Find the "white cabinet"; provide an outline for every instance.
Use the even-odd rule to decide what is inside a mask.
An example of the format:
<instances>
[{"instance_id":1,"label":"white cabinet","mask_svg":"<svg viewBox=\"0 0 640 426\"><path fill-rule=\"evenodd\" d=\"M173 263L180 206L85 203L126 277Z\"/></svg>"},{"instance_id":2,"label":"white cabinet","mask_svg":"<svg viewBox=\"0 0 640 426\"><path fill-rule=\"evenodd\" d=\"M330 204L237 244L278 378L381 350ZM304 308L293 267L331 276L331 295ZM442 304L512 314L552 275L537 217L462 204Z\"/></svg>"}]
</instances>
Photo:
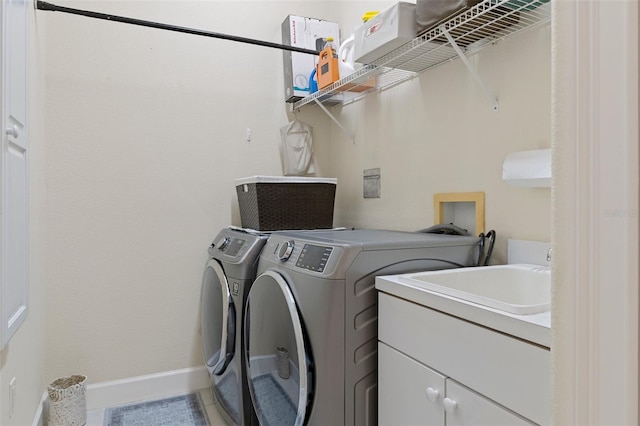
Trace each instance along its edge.
<instances>
[{"instance_id":1,"label":"white cabinet","mask_svg":"<svg viewBox=\"0 0 640 426\"><path fill-rule=\"evenodd\" d=\"M1 314L2 322L0 343L3 349L27 316L28 281L28 203L29 199L28 184L27 90L28 73L27 68L28 42L27 35L28 0L3 0L2 5L2 122L3 129L1 158L2 162L1 241Z\"/></svg>"},{"instance_id":2,"label":"white cabinet","mask_svg":"<svg viewBox=\"0 0 640 426\"><path fill-rule=\"evenodd\" d=\"M405 355L383 343L379 343L378 350L380 368L379 373L379 425L386 425L467 425L471 424L501 426L531 425L531 423L486 398Z\"/></svg>"},{"instance_id":3,"label":"white cabinet","mask_svg":"<svg viewBox=\"0 0 640 426\"><path fill-rule=\"evenodd\" d=\"M380 425L451 425L455 424L488 425L549 424L551 419L551 362L549 349L394 296L379 292L379 366L378 371L379 419Z\"/></svg>"}]
</instances>

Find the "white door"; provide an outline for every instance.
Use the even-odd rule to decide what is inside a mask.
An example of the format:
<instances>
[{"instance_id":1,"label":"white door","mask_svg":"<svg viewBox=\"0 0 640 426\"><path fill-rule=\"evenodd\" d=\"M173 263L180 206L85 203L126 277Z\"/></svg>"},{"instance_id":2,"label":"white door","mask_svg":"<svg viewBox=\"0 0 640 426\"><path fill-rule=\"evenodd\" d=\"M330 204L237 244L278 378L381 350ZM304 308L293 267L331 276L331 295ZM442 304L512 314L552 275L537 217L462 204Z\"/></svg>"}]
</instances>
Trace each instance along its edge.
<instances>
[{"instance_id":1,"label":"white door","mask_svg":"<svg viewBox=\"0 0 640 426\"><path fill-rule=\"evenodd\" d=\"M2 122L4 130L2 148L2 225L1 234L2 244L1 307L2 326L1 347L5 347L11 337L26 318L27 312L28 285L28 144L26 123L27 109L27 82L28 78L27 65L27 0L3 0L2 5L2 95Z\"/></svg>"}]
</instances>

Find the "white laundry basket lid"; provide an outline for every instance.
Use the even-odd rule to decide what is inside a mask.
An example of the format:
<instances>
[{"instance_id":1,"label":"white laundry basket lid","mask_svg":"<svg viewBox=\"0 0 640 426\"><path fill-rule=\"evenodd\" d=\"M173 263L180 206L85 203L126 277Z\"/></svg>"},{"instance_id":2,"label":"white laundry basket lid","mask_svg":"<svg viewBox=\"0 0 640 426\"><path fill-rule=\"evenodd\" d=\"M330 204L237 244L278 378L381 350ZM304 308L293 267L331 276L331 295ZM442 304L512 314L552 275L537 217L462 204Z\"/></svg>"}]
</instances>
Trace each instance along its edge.
<instances>
[{"instance_id":1,"label":"white laundry basket lid","mask_svg":"<svg viewBox=\"0 0 640 426\"><path fill-rule=\"evenodd\" d=\"M304 177L296 176L271 176L257 175L248 177L238 178L234 180L236 186L240 185L258 183L320 183L337 184L337 178Z\"/></svg>"}]
</instances>

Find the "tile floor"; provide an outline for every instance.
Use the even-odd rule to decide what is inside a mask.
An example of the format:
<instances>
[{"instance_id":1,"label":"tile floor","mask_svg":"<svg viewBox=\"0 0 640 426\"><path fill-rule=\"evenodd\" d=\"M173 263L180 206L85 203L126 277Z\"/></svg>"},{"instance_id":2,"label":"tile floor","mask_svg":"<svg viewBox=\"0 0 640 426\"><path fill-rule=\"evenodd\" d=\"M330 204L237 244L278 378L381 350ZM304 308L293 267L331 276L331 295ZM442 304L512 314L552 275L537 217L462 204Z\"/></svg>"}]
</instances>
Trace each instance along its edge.
<instances>
[{"instance_id":1,"label":"tile floor","mask_svg":"<svg viewBox=\"0 0 640 426\"><path fill-rule=\"evenodd\" d=\"M207 415L211 426L227 426L226 422L223 419L218 412L213 400L210 389L203 389L199 391L202 401L205 406ZM87 417L87 421L86 426L103 426L105 409L88 410Z\"/></svg>"}]
</instances>

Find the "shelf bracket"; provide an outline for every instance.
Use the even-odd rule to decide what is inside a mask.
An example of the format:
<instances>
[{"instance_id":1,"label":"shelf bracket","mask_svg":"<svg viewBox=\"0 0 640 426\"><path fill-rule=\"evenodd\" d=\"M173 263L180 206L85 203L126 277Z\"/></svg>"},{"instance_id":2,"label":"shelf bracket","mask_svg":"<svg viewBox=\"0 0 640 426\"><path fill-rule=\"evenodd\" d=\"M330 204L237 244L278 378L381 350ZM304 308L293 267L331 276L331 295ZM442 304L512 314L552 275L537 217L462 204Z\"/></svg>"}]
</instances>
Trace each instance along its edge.
<instances>
[{"instance_id":1,"label":"shelf bracket","mask_svg":"<svg viewBox=\"0 0 640 426\"><path fill-rule=\"evenodd\" d=\"M446 29L444 25L440 25L439 28L445 36L457 54L461 59L485 93L489 100L494 111L499 111L499 104L497 98L493 94L486 86L462 50L457 44L453 38Z\"/></svg>"},{"instance_id":2,"label":"shelf bracket","mask_svg":"<svg viewBox=\"0 0 640 426\"><path fill-rule=\"evenodd\" d=\"M355 138L331 113L316 97L314 100L317 105L321 108L342 131L343 133L351 139L352 143L355 144Z\"/></svg>"}]
</instances>

